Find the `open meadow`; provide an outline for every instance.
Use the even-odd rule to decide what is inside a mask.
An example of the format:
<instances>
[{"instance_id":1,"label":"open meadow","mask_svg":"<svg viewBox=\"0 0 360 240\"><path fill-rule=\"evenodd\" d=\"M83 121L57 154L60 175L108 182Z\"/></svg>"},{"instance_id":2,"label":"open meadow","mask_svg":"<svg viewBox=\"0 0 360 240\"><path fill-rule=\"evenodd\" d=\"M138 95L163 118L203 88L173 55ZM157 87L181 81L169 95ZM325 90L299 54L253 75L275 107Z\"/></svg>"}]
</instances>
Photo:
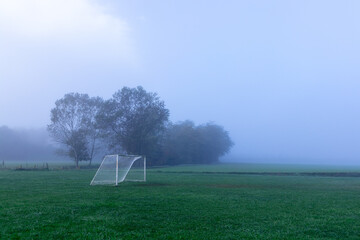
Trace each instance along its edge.
<instances>
[{"instance_id":1,"label":"open meadow","mask_svg":"<svg viewBox=\"0 0 360 240\"><path fill-rule=\"evenodd\" d=\"M313 173L360 172L359 169L347 167L318 167L282 165L232 164L221 164L217 165L167 167L149 169L146 183L124 182L117 187L109 186L89 186L96 169L26 171L0 170L0 239L360 239L360 177L343 174L308 175L299 173ZM288 175L279 173L292 173Z\"/></svg>"}]
</instances>

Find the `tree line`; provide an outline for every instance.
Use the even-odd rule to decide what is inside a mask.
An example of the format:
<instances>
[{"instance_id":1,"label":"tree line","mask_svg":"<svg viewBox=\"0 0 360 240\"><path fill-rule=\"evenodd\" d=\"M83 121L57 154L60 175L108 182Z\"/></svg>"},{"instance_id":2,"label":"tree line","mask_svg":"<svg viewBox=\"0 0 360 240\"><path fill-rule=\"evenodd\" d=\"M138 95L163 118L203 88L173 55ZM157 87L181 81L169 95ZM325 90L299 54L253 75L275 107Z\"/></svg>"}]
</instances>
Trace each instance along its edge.
<instances>
[{"instance_id":1,"label":"tree line","mask_svg":"<svg viewBox=\"0 0 360 240\"><path fill-rule=\"evenodd\" d=\"M45 161L54 160L59 161L64 160L59 156L54 156L55 146L51 145L46 129L13 129L6 126L0 126L0 163L10 161Z\"/></svg>"},{"instance_id":2,"label":"tree line","mask_svg":"<svg viewBox=\"0 0 360 240\"><path fill-rule=\"evenodd\" d=\"M73 159L77 167L80 161L88 161L90 165L95 156L106 152L136 155L147 155L149 165L201 164L218 162L220 157L228 153L233 145L228 133L224 128L213 123L209 123L196 126L192 121L185 121L173 124L169 120L169 111L156 93L149 92L140 86L135 88L124 87L113 94L111 98L107 100L97 97L90 97L86 94L74 93L69 93L55 102L55 106L51 111L51 121L47 128L51 137L63 146L61 153Z\"/></svg>"}]
</instances>

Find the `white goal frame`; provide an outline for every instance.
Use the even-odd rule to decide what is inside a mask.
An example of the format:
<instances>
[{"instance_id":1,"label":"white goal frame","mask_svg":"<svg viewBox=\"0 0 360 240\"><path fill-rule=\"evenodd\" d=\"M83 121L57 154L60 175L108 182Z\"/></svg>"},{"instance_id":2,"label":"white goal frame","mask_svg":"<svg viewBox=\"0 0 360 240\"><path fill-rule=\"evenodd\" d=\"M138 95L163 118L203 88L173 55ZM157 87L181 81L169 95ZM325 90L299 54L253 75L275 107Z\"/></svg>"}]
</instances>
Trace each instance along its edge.
<instances>
[{"instance_id":1,"label":"white goal frame","mask_svg":"<svg viewBox=\"0 0 360 240\"><path fill-rule=\"evenodd\" d=\"M118 154L114 154L112 155L105 155L103 159L91 182L90 185L102 185L109 184L105 182L104 184L99 183L95 184L95 180L105 161L107 157L116 157L115 180L114 178L115 187L116 186L120 183L125 181L140 182L146 182L146 156L138 155L126 155ZM141 161L142 158L143 164L143 179L136 180L134 179L126 179L127 176L133 165L136 161ZM121 180L120 182L119 180L119 156L122 157L132 157L134 158L125 173L125 174Z\"/></svg>"}]
</instances>

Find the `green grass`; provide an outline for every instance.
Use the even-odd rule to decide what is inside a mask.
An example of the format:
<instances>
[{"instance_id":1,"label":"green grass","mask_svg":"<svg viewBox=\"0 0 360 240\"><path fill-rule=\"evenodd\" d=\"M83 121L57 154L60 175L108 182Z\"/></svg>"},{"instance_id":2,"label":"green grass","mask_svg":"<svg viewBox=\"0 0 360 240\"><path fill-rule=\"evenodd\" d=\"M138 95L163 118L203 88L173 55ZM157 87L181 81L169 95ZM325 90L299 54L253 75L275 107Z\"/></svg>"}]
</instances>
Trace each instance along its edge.
<instances>
[{"instance_id":1,"label":"green grass","mask_svg":"<svg viewBox=\"0 0 360 240\"><path fill-rule=\"evenodd\" d=\"M355 166L347 165L349 166L326 165L312 165L290 164L264 164L242 163L220 163L222 164L204 165L188 165L174 166L160 169L161 171L174 172L360 172L360 165Z\"/></svg>"},{"instance_id":2,"label":"green grass","mask_svg":"<svg viewBox=\"0 0 360 240\"><path fill-rule=\"evenodd\" d=\"M148 183L133 183L127 182L117 187L105 186L88 186L96 170L21 171L5 170L0 171L0 239L360 239L360 178L342 177L269 176L226 174L205 174L211 169L223 172L225 168L244 170L244 165L225 165L211 166L187 166L151 169L148 173ZM259 165L256 171L263 171L264 165Z\"/></svg>"}]
</instances>

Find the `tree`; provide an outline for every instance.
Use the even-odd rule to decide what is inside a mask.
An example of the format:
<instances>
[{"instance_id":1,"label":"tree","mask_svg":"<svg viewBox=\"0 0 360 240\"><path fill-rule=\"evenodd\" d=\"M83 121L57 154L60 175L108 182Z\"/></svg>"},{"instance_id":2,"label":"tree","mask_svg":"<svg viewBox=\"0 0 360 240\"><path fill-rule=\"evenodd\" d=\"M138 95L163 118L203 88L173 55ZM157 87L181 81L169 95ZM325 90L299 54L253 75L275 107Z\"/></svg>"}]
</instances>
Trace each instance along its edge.
<instances>
[{"instance_id":1,"label":"tree","mask_svg":"<svg viewBox=\"0 0 360 240\"><path fill-rule=\"evenodd\" d=\"M219 158L229 152L231 148L234 144L229 136L227 131L225 131L223 127L212 123L206 123L208 124L198 126L196 129L199 140L199 156L198 163L214 163L219 161Z\"/></svg>"},{"instance_id":2,"label":"tree","mask_svg":"<svg viewBox=\"0 0 360 240\"><path fill-rule=\"evenodd\" d=\"M192 121L185 121L175 124L169 124L169 125L164 136L163 147L162 163L171 165L182 164L204 164L215 163L219 161L219 158L229 152L233 144L227 132L220 126L212 123L196 126Z\"/></svg>"},{"instance_id":3,"label":"tree","mask_svg":"<svg viewBox=\"0 0 360 240\"><path fill-rule=\"evenodd\" d=\"M102 129L103 135L109 140L111 148L119 150L119 146L123 152L129 154L146 155L150 157L156 153L156 149L158 146L161 135L169 116L169 111L165 107L164 102L160 100L157 93L147 92L140 86L133 88L124 87L113 95L111 99L105 102L97 118L97 122Z\"/></svg>"},{"instance_id":4,"label":"tree","mask_svg":"<svg viewBox=\"0 0 360 240\"><path fill-rule=\"evenodd\" d=\"M162 163L171 165L184 164L190 164L195 162L196 157L199 147L198 140L198 136L193 122L188 120L189 121L180 122L176 124L169 124L164 135L163 148Z\"/></svg>"},{"instance_id":5,"label":"tree","mask_svg":"<svg viewBox=\"0 0 360 240\"><path fill-rule=\"evenodd\" d=\"M53 139L64 146L66 155L74 159L74 160L78 168L79 161L87 161L91 162L96 152L96 146L99 133L95 118L102 104L102 99L98 97L94 98L90 98L87 94L69 93L64 96L63 98L56 101L55 106L51 111L51 124L48 125L48 131Z\"/></svg>"}]
</instances>

